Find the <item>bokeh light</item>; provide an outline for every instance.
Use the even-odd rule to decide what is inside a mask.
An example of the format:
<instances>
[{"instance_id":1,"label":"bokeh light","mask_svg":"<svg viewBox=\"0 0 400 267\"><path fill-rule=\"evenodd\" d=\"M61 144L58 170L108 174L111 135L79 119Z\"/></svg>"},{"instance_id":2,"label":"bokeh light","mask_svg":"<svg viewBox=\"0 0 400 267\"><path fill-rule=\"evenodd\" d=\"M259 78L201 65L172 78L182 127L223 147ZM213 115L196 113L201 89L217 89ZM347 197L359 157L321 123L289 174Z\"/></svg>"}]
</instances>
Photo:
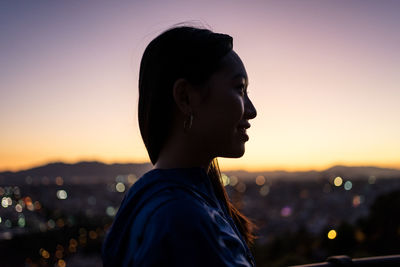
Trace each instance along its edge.
<instances>
[{"instance_id":1,"label":"bokeh light","mask_svg":"<svg viewBox=\"0 0 400 267\"><path fill-rule=\"evenodd\" d=\"M66 267L67 266L65 261L63 259L59 259L57 262L57 266L60 267Z\"/></svg>"},{"instance_id":2,"label":"bokeh light","mask_svg":"<svg viewBox=\"0 0 400 267\"><path fill-rule=\"evenodd\" d=\"M261 175L260 175L256 177L256 184L260 186L264 185L264 184L266 181L265 177Z\"/></svg>"},{"instance_id":3,"label":"bokeh light","mask_svg":"<svg viewBox=\"0 0 400 267\"><path fill-rule=\"evenodd\" d=\"M332 230L329 231L327 235L328 238L332 240L336 238L337 236L337 232L336 231L332 229Z\"/></svg>"},{"instance_id":4,"label":"bokeh light","mask_svg":"<svg viewBox=\"0 0 400 267\"><path fill-rule=\"evenodd\" d=\"M42 248L39 250L39 253L42 257L46 259L50 258L50 253L46 250Z\"/></svg>"},{"instance_id":5,"label":"bokeh light","mask_svg":"<svg viewBox=\"0 0 400 267\"><path fill-rule=\"evenodd\" d=\"M91 230L90 232L89 230L89 238L92 239L96 239L98 237L98 233L97 235L96 231Z\"/></svg>"},{"instance_id":6,"label":"bokeh light","mask_svg":"<svg viewBox=\"0 0 400 267\"><path fill-rule=\"evenodd\" d=\"M25 218L23 214L20 214L18 220L18 226L22 228L25 227L26 223L26 222Z\"/></svg>"},{"instance_id":7,"label":"bokeh light","mask_svg":"<svg viewBox=\"0 0 400 267\"><path fill-rule=\"evenodd\" d=\"M363 203L364 199L364 197L360 195L355 195L354 197L353 195L353 199L352 201L353 207L357 207L361 204Z\"/></svg>"},{"instance_id":8,"label":"bokeh light","mask_svg":"<svg viewBox=\"0 0 400 267\"><path fill-rule=\"evenodd\" d=\"M133 184L137 181L137 176L133 174L129 174L127 177L127 182L132 185Z\"/></svg>"},{"instance_id":9,"label":"bokeh light","mask_svg":"<svg viewBox=\"0 0 400 267\"><path fill-rule=\"evenodd\" d=\"M58 199L64 200L67 199L68 195L66 191L64 190L58 190L56 194Z\"/></svg>"},{"instance_id":10,"label":"bokeh light","mask_svg":"<svg viewBox=\"0 0 400 267\"><path fill-rule=\"evenodd\" d=\"M230 184L230 179L226 174L222 173L221 175L222 183L223 181L223 186L226 186Z\"/></svg>"},{"instance_id":11,"label":"bokeh light","mask_svg":"<svg viewBox=\"0 0 400 267\"><path fill-rule=\"evenodd\" d=\"M340 187L342 185L343 181L343 179L342 178L338 176L339 177L334 178L334 185L338 187Z\"/></svg>"},{"instance_id":12,"label":"bokeh light","mask_svg":"<svg viewBox=\"0 0 400 267\"><path fill-rule=\"evenodd\" d=\"M235 176L230 176L230 184L232 187L236 186L238 182L239 182L237 177Z\"/></svg>"},{"instance_id":13,"label":"bokeh light","mask_svg":"<svg viewBox=\"0 0 400 267\"><path fill-rule=\"evenodd\" d=\"M118 182L115 187L117 192L120 192L121 193L125 191L125 186L122 182Z\"/></svg>"},{"instance_id":14,"label":"bokeh light","mask_svg":"<svg viewBox=\"0 0 400 267\"><path fill-rule=\"evenodd\" d=\"M23 212L22 211L22 205L18 204L15 206L15 210L19 213Z\"/></svg>"},{"instance_id":15,"label":"bokeh light","mask_svg":"<svg viewBox=\"0 0 400 267\"><path fill-rule=\"evenodd\" d=\"M55 221L53 219L49 219L47 222L47 225L49 229L54 229L56 225Z\"/></svg>"},{"instance_id":16,"label":"bokeh light","mask_svg":"<svg viewBox=\"0 0 400 267\"><path fill-rule=\"evenodd\" d=\"M352 185L353 186L351 181L346 181L344 184L344 189L348 191L352 189Z\"/></svg>"},{"instance_id":17,"label":"bokeh light","mask_svg":"<svg viewBox=\"0 0 400 267\"><path fill-rule=\"evenodd\" d=\"M111 217L115 216L117 212L117 211L114 207L110 206L109 205L106 209L106 214Z\"/></svg>"},{"instance_id":18,"label":"bokeh light","mask_svg":"<svg viewBox=\"0 0 400 267\"><path fill-rule=\"evenodd\" d=\"M7 197L3 197L1 201L1 204L3 208L7 208L8 206L8 202Z\"/></svg>"},{"instance_id":19,"label":"bokeh light","mask_svg":"<svg viewBox=\"0 0 400 267\"><path fill-rule=\"evenodd\" d=\"M239 182L236 186L235 188L238 192L243 193L246 191L246 184L243 182Z\"/></svg>"},{"instance_id":20,"label":"bokeh light","mask_svg":"<svg viewBox=\"0 0 400 267\"><path fill-rule=\"evenodd\" d=\"M62 177L61 176L57 176L55 182L56 180L56 185L61 186L64 184L64 181Z\"/></svg>"},{"instance_id":21,"label":"bokeh light","mask_svg":"<svg viewBox=\"0 0 400 267\"><path fill-rule=\"evenodd\" d=\"M268 185L264 185L260 188L259 192L261 196L265 196L269 194L270 190L270 189Z\"/></svg>"},{"instance_id":22,"label":"bokeh light","mask_svg":"<svg viewBox=\"0 0 400 267\"><path fill-rule=\"evenodd\" d=\"M292 208L290 206L286 206L282 208L280 213L282 217L289 217L292 213Z\"/></svg>"}]
</instances>

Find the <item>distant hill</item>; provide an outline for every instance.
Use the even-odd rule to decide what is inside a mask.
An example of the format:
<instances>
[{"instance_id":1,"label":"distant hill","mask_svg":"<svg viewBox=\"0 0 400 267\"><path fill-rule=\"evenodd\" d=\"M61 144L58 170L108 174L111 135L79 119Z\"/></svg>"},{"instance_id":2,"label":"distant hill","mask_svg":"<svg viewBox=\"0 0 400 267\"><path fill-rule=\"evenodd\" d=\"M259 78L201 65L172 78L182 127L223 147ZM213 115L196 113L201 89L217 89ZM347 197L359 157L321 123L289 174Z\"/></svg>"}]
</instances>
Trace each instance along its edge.
<instances>
[{"instance_id":1,"label":"distant hill","mask_svg":"<svg viewBox=\"0 0 400 267\"><path fill-rule=\"evenodd\" d=\"M393 178L395 177L400 178L400 170L396 169L382 168L370 166L346 166L338 165L322 171L298 171L294 172L282 171L264 171L258 172L236 171L230 171L224 172L228 175L232 175L243 178L253 178L259 175L262 175L271 179L294 180L315 180L321 178L330 178L338 176L341 176L345 178L357 179L368 178L371 176L375 176L377 178Z\"/></svg>"},{"instance_id":2,"label":"distant hill","mask_svg":"<svg viewBox=\"0 0 400 267\"><path fill-rule=\"evenodd\" d=\"M0 182L1 184L25 182L26 177L30 176L33 180L44 177L47 177L52 180L59 176L63 177L64 181L86 183L92 183L107 182L114 179L119 175L126 175L133 174L139 177L152 168L151 163L143 163L137 164L133 163L125 164L107 164L99 162L79 162L74 164L70 164L59 162L51 163L46 165L16 172L4 172L0 173Z\"/></svg>"},{"instance_id":3,"label":"distant hill","mask_svg":"<svg viewBox=\"0 0 400 267\"><path fill-rule=\"evenodd\" d=\"M385 168L381 168L372 166L346 166L338 165L330 168L324 171L326 173L339 176L349 176L355 178L369 177L370 176L390 178L395 177L400 177L400 170L396 169Z\"/></svg>"},{"instance_id":4,"label":"distant hill","mask_svg":"<svg viewBox=\"0 0 400 267\"><path fill-rule=\"evenodd\" d=\"M15 185L25 183L26 177L30 177L34 181L39 181L45 177L50 181L54 181L57 176L61 176L66 183L83 183L87 184L98 183L106 183L114 180L119 175L126 175L133 174L137 177L141 176L152 168L151 163L107 164L99 162L80 162L73 164L69 164L60 162L57 162L21 171L15 172L0 172L0 185L12 184ZM400 177L400 170L384 168L372 167L343 166L339 165L320 172L316 171L295 172L279 171L249 172L241 170L237 171L226 171L225 173L230 176L234 175L242 179L252 179L258 175L262 175L271 179L294 180L314 180L322 178L328 178L337 176L341 176L345 178L352 179L367 178L371 176L378 178L387 178Z\"/></svg>"}]
</instances>

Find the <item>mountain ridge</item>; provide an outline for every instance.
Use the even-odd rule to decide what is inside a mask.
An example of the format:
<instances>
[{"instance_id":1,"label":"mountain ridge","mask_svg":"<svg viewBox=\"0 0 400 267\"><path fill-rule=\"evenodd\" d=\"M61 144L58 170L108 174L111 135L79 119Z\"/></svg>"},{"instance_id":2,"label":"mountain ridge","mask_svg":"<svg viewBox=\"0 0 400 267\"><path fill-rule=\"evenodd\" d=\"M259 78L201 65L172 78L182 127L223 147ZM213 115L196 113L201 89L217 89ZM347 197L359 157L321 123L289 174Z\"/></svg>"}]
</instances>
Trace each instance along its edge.
<instances>
[{"instance_id":1,"label":"mountain ridge","mask_svg":"<svg viewBox=\"0 0 400 267\"><path fill-rule=\"evenodd\" d=\"M150 163L115 163L109 164L97 161L81 161L76 163L51 162L44 165L38 166L32 168L14 172L8 171L0 172L0 181L12 179L21 180L28 176L35 177L41 177L45 176L50 178L54 178L58 176L67 177L85 177L86 180L90 181L98 179L98 182L108 180L119 175L135 174L138 178L153 167ZM242 178L246 178L255 177L259 175L280 179L318 179L319 177L344 176L353 178L368 177L372 176L381 177L400 177L400 170L391 168L382 168L374 166L354 166L336 165L322 171L309 170L311 171L285 171L281 170L275 171L259 171L255 172L242 170L232 170L222 172L228 175L233 175Z\"/></svg>"}]
</instances>

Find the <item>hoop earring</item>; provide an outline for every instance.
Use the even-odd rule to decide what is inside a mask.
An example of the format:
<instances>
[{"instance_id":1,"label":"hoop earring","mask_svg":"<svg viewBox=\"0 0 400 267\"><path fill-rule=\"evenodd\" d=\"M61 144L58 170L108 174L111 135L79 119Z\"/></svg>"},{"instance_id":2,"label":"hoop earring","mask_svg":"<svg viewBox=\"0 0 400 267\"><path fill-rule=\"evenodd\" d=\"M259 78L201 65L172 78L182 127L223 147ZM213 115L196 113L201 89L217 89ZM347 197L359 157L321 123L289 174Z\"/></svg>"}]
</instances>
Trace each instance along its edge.
<instances>
[{"instance_id":1,"label":"hoop earring","mask_svg":"<svg viewBox=\"0 0 400 267\"><path fill-rule=\"evenodd\" d=\"M190 114L188 119L185 119L183 126L184 130L187 131L191 129L193 121L193 114Z\"/></svg>"}]
</instances>

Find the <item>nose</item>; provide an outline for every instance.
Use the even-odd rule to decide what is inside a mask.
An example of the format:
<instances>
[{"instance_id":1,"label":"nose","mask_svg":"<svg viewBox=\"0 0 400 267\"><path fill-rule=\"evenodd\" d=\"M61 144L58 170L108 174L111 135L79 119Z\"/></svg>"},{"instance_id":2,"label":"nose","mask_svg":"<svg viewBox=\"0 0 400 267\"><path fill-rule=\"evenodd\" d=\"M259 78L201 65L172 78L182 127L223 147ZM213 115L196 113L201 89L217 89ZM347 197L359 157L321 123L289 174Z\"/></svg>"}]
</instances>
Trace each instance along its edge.
<instances>
[{"instance_id":1,"label":"nose","mask_svg":"<svg viewBox=\"0 0 400 267\"><path fill-rule=\"evenodd\" d=\"M255 107L254 106L252 102L248 96L246 96L246 99L244 109L244 117L247 119L253 119L257 116L257 112Z\"/></svg>"}]
</instances>

